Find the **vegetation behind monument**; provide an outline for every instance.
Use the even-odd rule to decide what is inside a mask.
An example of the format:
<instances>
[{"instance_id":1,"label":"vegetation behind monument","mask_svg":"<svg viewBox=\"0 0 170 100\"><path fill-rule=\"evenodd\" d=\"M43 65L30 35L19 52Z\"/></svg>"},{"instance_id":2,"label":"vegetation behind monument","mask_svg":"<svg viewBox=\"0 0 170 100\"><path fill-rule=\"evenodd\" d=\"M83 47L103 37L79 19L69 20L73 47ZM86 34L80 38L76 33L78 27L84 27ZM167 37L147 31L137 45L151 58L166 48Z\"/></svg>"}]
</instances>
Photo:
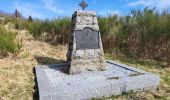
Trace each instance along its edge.
<instances>
[{"instance_id":1,"label":"vegetation behind monument","mask_svg":"<svg viewBox=\"0 0 170 100\"><path fill-rule=\"evenodd\" d=\"M105 17L99 16L98 19L99 24L104 48L105 51L110 53L111 52L117 55L121 54L125 54L136 59L151 59L164 61L170 64L170 15L167 10L162 13L160 13L154 9L144 8L146 9L133 11L128 15L124 16L116 15L108 15L108 17ZM71 18L63 17L60 18L52 20L40 20L36 19L32 21L28 20L19 19L18 23L19 25L19 29L28 29L31 34L37 39L53 43L67 44L67 33L70 33L71 25ZM15 20L14 23L16 23Z\"/></svg>"}]
</instances>

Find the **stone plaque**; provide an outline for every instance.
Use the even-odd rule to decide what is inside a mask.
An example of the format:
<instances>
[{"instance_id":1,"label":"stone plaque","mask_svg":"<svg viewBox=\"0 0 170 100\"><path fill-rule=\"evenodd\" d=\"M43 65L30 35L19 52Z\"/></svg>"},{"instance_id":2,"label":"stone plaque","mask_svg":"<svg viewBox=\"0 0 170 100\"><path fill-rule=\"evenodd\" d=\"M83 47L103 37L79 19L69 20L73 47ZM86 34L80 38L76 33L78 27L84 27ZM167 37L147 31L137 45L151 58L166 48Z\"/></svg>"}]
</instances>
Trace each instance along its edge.
<instances>
[{"instance_id":1,"label":"stone plaque","mask_svg":"<svg viewBox=\"0 0 170 100\"><path fill-rule=\"evenodd\" d=\"M99 49L100 48L99 45L99 31L95 31L90 28L87 27L85 28L81 31L75 31L76 41L76 47L77 45L76 49L78 50L91 49Z\"/></svg>"}]
</instances>

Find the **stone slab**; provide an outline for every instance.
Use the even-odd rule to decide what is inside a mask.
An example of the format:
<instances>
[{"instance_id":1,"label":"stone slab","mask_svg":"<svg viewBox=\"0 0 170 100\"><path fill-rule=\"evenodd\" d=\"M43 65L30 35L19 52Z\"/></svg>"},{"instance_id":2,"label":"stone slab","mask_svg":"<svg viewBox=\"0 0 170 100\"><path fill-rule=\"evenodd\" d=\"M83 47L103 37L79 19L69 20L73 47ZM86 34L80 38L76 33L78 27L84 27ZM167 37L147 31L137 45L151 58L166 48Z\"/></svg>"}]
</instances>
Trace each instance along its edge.
<instances>
[{"instance_id":1,"label":"stone slab","mask_svg":"<svg viewBox=\"0 0 170 100\"><path fill-rule=\"evenodd\" d=\"M134 91L156 90L159 85L160 79L157 75L140 70L114 61L107 61L107 66L108 70L99 72L99 71L84 73L73 75L69 75L63 72L65 69L66 64L41 65L35 67L38 85L39 90L39 94L40 100L84 100L93 98L97 98L108 97L114 95L118 95L122 93L123 92Z\"/></svg>"}]
</instances>

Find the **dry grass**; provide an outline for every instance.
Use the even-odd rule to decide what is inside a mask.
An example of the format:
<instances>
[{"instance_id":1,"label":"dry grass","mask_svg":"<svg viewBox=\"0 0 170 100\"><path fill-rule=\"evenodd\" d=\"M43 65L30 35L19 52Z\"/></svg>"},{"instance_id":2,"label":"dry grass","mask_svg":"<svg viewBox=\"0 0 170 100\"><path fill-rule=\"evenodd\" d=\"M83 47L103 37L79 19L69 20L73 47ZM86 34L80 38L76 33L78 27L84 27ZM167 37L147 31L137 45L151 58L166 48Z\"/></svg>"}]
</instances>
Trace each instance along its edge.
<instances>
[{"instance_id":1,"label":"dry grass","mask_svg":"<svg viewBox=\"0 0 170 100\"><path fill-rule=\"evenodd\" d=\"M17 56L13 57L9 57L4 59L0 59L0 99L5 100L17 99L18 100L29 100L33 99L34 94L37 92L36 87L35 79L35 75L33 72L34 65L35 66L39 64L56 63L59 61L62 61L66 59L66 54L67 50L65 46L53 46L49 44L40 42L39 41L35 41L32 36L27 33L27 31L20 31L19 34L18 39L21 39L22 41L22 47L21 51Z\"/></svg>"}]
</instances>

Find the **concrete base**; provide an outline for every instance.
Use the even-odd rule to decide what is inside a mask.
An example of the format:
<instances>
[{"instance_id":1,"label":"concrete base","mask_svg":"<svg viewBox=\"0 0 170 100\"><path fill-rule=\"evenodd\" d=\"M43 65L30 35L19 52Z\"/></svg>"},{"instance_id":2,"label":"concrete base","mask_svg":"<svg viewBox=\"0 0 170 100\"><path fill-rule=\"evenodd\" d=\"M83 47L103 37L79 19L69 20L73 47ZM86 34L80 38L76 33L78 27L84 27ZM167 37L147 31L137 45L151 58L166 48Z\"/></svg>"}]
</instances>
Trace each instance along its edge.
<instances>
[{"instance_id":1,"label":"concrete base","mask_svg":"<svg viewBox=\"0 0 170 100\"><path fill-rule=\"evenodd\" d=\"M91 72L74 75L69 75L63 72L65 69L66 64L45 65L42 65L35 67L39 91L39 94L40 100L84 100L94 98L108 97L114 95L118 95L124 92L134 91L134 92L138 91L155 90L159 85L160 80L159 76L140 70L112 61L107 61L107 65L108 69L107 71L97 72Z\"/></svg>"}]
</instances>

